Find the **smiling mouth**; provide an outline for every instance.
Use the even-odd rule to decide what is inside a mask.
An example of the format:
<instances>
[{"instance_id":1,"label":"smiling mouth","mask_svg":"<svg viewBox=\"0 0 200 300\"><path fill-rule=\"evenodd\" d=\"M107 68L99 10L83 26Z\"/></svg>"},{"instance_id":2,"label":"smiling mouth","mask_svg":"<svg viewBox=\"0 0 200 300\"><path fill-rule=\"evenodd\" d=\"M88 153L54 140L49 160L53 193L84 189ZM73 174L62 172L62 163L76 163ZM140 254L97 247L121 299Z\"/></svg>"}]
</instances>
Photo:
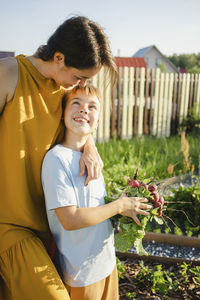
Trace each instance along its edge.
<instances>
[{"instance_id":1,"label":"smiling mouth","mask_svg":"<svg viewBox=\"0 0 200 300\"><path fill-rule=\"evenodd\" d=\"M73 120L77 122L84 122L89 123L89 120L87 118L81 117L74 117Z\"/></svg>"}]
</instances>

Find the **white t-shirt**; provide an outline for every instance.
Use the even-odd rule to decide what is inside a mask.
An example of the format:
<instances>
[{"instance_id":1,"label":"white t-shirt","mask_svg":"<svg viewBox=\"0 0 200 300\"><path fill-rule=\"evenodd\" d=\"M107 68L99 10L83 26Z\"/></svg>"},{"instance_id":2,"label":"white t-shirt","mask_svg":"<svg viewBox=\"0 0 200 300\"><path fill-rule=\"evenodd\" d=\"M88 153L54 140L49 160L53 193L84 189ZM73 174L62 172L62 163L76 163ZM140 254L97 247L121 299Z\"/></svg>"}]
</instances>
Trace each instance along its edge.
<instances>
[{"instance_id":1,"label":"white t-shirt","mask_svg":"<svg viewBox=\"0 0 200 300\"><path fill-rule=\"evenodd\" d=\"M85 182L86 176L79 176L80 169L79 164L80 158L83 153L74 151L61 145L57 145L49 151L48 151L44 159L42 167L42 181L44 192L48 219L50 228L54 236L59 252L59 257L63 274L63 278L64 282L73 287L80 287L89 285L99 281L105 278L112 273L116 262L114 243L114 235L112 226L110 220L104 221L94 226L90 226L82 229L70 231L64 229L58 219L54 209L60 207L75 205L78 207L95 207L104 205L104 198L106 194L104 180L102 174L99 179L91 181L86 187Z\"/></svg>"}]
</instances>

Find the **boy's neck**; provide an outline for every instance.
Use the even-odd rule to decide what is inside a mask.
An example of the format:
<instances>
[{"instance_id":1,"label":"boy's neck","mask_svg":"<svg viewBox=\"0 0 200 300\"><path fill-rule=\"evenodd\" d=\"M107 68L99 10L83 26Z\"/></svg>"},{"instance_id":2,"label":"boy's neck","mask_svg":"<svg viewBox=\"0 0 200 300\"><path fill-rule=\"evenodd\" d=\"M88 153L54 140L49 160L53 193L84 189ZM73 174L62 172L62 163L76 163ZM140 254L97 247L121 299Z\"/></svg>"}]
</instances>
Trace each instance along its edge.
<instances>
[{"instance_id":1,"label":"boy's neck","mask_svg":"<svg viewBox=\"0 0 200 300\"><path fill-rule=\"evenodd\" d=\"M80 136L74 135L76 134L71 133L66 130L64 138L62 143L61 144L66 147L73 150L80 152L82 152L85 144L88 138L88 135Z\"/></svg>"}]
</instances>

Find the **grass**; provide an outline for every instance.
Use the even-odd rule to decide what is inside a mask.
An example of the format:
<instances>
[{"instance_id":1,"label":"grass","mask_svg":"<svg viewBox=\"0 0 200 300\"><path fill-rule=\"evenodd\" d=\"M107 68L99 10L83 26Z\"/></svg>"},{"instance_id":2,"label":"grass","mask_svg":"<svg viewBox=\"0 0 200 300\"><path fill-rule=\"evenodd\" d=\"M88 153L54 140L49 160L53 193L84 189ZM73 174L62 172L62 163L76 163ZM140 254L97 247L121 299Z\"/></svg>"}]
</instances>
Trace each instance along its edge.
<instances>
[{"instance_id":1,"label":"grass","mask_svg":"<svg viewBox=\"0 0 200 300\"><path fill-rule=\"evenodd\" d=\"M183 174L192 170L193 171L199 172L200 146L200 137L191 134L186 136L186 140L189 144L189 164L187 164L187 171L185 168L185 154L183 150L184 146L185 140L182 140L181 135L174 136L167 138L159 138L148 136L144 136L141 138L136 137L131 140L112 140L107 143L102 143L97 145L99 153L104 163L104 167L103 171L107 188L109 190L112 182L119 184L127 184L127 177L133 177L133 176L137 167L139 170L139 178L142 180L160 180L166 178Z\"/></svg>"}]
</instances>

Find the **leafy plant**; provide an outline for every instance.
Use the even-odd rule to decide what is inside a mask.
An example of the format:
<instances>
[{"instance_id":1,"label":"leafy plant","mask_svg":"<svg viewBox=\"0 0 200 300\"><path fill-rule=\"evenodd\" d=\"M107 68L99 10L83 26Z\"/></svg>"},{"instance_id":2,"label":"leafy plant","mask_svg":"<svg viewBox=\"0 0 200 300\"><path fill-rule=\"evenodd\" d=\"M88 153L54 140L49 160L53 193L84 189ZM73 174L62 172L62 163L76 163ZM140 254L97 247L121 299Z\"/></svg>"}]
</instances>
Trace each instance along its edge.
<instances>
[{"instance_id":1,"label":"leafy plant","mask_svg":"<svg viewBox=\"0 0 200 300\"><path fill-rule=\"evenodd\" d=\"M196 276L193 277L193 280L196 284L200 286L200 266L196 266L196 267L190 269L190 272L196 275Z\"/></svg>"},{"instance_id":2,"label":"leafy plant","mask_svg":"<svg viewBox=\"0 0 200 300\"><path fill-rule=\"evenodd\" d=\"M198 236L200 233L200 224L199 220L200 210L200 187L197 182L195 185L189 187L185 187L181 185L178 189L171 189L173 195L166 198L166 201L170 203L171 202L170 206L167 207L167 215L175 221L176 225L179 221L179 226L184 233L189 235L189 236L193 235ZM174 233L180 234L180 231L174 230ZM183 218L180 218L181 213L183 216Z\"/></svg>"},{"instance_id":3,"label":"leafy plant","mask_svg":"<svg viewBox=\"0 0 200 300\"><path fill-rule=\"evenodd\" d=\"M126 296L130 299L131 299L135 300L136 298L136 293L134 292L129 292L125 294L127 295Z\"/></svg>"},{"instance_id":4,"label":"leafy plant","mask_svg":"<svg viewBox=\"0 0 200 300\"><path fill-rule=\"evenodd\" d=\"M175 280L174 281L175 275L175 274L171 272L171 273L162 270L162 265L156 265L152 270L147 266L142 265L142 268L137 275L137 280L141 282L148 287L150 287L152 292L155 293L158 291L163 295L167 295L169 290L169 289L176 290L177 288L177 284Z\"/></svg>"},{"instance_id":5,"label":"leafy plant","mask_svg":"<svg viewBox=\"0 0 200 300\"><path fill-rule=\"evenodd\" d=\"M148 222L154 220L159 224L163 224L162 215L162 210L164 203L163 197L160 197L157 190L157 186L154 184L147 184L137 179L138 175L138 169L135 174L133 179L128 181L128 183L125 187L117 188L114 195L106 196L105 199L107 203L114 201L119 198L124 194L129 197L141 197L149 199L153 205L153 209L150 210L151 215L149 216L140 215L139 218L142 226L137 225L131 218L123 216L116 216L111 219L113 226L117 229L117 233L115 235L115 246L118 250L122 252L126 252L134 245L137 254L142 255L149 255L144 249L142 244L142 240L145 234L145 229Z\"/></svg>"},{"instance_id":6,"label":"leafy plant","mask_svg":"<svg viewBox=\"0 0 200 300\"><path fill-rule=\"evenodd\" d=\"M118 274L118 278L121 279L125 278L124 277L125 269L125 265L117 258L116 257L116 262Z\"/></svg>"}]
</instances>

